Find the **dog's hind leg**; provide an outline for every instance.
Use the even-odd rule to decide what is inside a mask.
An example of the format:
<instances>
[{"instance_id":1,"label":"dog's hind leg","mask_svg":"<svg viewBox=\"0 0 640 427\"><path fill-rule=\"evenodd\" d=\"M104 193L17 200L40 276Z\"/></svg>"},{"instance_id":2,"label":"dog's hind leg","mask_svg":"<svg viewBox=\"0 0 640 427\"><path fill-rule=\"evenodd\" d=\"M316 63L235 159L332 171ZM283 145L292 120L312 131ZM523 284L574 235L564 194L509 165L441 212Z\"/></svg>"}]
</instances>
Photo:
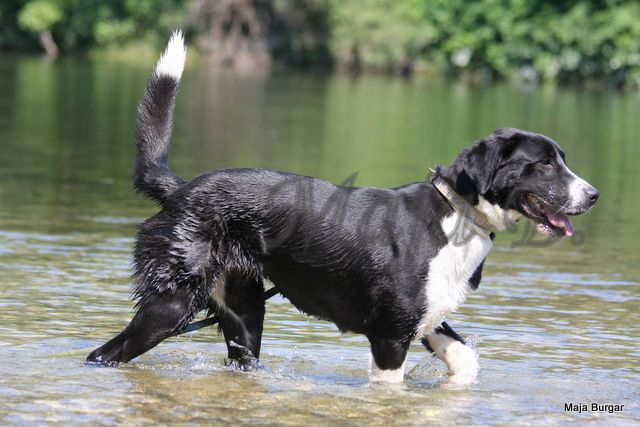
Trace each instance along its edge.
<instances>
[{"instance_id":1,"label":"dog's hind leg","mask_svg":"<svg viewBox=\"0 0 640 427\"><path fill-rule=\"evenodd\" d=\"M118 335L94 351L87 357L87 361L105 364L113 364L127 362L154 347L191 321L199 309L193 306L193 297L192 292L186 287L172 291L168 291L155 295L150 295L140 301L138 309L128 326Z\"/></svg>"},{"instance_id":2,"label":"dog's hind leg","mask_svg":"<svg viewBox=\"0 0 640 427\"><path fill-rule=\"evenodd\" d=\"M466 344L462 337L455 332L446 322L442 322L441 326L437 327L434 331L424 336L421 341L424 346L446 363L449 373L449 382L454 384L463 385L470 384L476 379L478 371L478 363L477 356L474 350Z\"/></svg>"},{"instance_id":3,"label":"dog's hind leg","mask_svg":"<svg viewBox=\"0 0 640 427\"><path fill-rule=\"evenodd\" d=\"M216 285L218 289L214 290L213 294L220 311L220 322L228 352L227 364L236 366L242 370L253 370L260 366L259 359L265 311L264 290L264 285L261 277L246 277L239 273L228 272L224 281Z\"/></svg>"}]
</instances>

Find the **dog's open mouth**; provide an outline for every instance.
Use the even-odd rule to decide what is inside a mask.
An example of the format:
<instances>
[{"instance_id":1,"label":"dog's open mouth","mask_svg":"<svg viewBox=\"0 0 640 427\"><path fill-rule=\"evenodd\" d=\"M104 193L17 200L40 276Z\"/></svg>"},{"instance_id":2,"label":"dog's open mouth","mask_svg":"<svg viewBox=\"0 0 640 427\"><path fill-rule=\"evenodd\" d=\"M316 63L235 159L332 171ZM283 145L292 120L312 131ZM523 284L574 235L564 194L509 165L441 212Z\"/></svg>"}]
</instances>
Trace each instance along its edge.
<instances>
[{"instance_id":1,"label":"dog's open mouth","mask_svg":"<svg viewBox=\"0 0 640 427\"><path fill-rule=\"evenodd\" d=\"M536 223L539 231L544 234L549 235L562 236L560 235L571 236L574 231L573 225L566 215L551 207L542 200L531 194L527 194L524 198L522 205L523 210L527 217Z\"/></svg>"}]
</instances>

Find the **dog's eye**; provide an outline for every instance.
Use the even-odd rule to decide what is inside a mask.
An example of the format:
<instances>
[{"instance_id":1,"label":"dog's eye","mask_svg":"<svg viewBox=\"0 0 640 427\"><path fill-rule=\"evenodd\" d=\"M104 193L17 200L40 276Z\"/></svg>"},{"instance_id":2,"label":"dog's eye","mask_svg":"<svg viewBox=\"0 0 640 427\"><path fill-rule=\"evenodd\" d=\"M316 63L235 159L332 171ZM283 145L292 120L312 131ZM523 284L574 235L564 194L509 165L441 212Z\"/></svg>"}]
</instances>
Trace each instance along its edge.
<instances>
[{"instance_id":1,"label":"dog's eye","mask_svg":"<svg viewBox=\"0 0 640 427\"><path fill-rule=\"evenodd\" d=\"M541 165L546 166L552 167L553 165L553 163L551 159L546 159L539 162Z\"/></svg>"}]
</instances>

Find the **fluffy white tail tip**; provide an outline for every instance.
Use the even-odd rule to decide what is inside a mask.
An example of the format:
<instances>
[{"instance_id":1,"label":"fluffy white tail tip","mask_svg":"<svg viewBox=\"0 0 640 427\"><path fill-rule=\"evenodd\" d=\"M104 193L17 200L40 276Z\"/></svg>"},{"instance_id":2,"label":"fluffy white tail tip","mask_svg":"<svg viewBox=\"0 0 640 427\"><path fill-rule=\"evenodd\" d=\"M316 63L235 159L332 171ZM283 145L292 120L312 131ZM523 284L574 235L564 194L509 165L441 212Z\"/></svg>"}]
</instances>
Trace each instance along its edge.
<instances>
[{"instance_id":1,"label":"fluffy white tail tip","mask_svg":"<svg viewBox=\"0 0 640 427\"><path fill-rule=\"evenodd\" d=\"M168 76L178 80L181 78L183 71L186 58L186 48L184 42L184 37L181 30L177 30L173 32L166 49L157 63L154 71L157 76Z\"/></svg>"}]
</instances>

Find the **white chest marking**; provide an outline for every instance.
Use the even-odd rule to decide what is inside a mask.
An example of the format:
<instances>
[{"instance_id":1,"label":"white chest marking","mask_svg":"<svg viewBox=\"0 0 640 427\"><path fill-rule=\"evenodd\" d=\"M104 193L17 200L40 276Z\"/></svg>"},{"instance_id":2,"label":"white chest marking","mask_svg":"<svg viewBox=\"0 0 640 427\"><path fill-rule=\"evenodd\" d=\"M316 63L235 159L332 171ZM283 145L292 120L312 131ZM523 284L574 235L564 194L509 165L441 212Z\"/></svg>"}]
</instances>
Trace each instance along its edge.
<instances>
[{"instance_id":1,"label":"white chest marking","mask_svg":"<svg viewBox=\"0 0 640 427\"><path fill-rule=\"evenodd\" d=\"M427 309L419 327L419 334L425 335L432 332L444 319L446 315L455 310L463 303L470 288L468 282L477 268L487 255L492 246L492 240L476 234L469 235L469 228L462 226L466 222L460 219L459 214L454 213L442 220L442 227L449 240L446 246L442 247L430 263L426 284L426 305Z\"/></svg>"}]
</instances>

